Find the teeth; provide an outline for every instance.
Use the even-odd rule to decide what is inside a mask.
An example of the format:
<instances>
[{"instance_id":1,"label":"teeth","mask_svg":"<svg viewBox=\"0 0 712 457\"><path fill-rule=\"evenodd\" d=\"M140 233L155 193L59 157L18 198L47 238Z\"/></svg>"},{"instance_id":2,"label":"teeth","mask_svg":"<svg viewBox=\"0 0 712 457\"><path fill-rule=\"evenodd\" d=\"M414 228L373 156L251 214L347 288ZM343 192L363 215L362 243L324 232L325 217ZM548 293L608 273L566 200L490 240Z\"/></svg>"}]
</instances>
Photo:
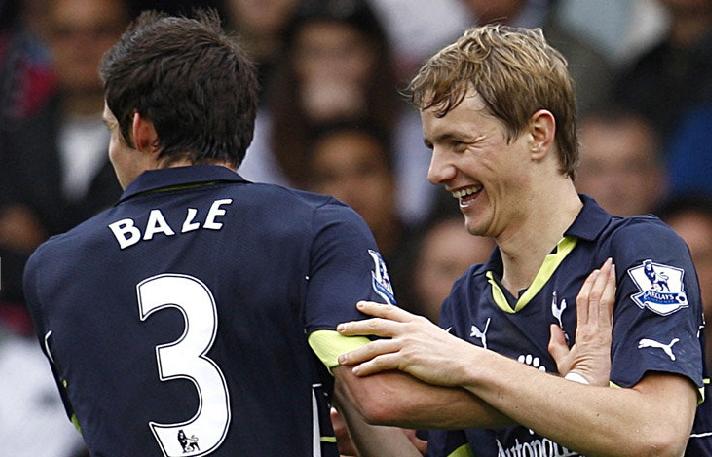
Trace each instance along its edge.
<instances>
[{"instance_id":1,"label":"teeth","mask_svg":"<svg viewBox=\"0 0 712 457\"><path fill-rule=\"evenodd\" d=\"M472 186L460 189L457 190L452 192L453 197L459 199L469 195L479 192L482 188L481 184L480 186Z\"/></svg>"}]
</instances>

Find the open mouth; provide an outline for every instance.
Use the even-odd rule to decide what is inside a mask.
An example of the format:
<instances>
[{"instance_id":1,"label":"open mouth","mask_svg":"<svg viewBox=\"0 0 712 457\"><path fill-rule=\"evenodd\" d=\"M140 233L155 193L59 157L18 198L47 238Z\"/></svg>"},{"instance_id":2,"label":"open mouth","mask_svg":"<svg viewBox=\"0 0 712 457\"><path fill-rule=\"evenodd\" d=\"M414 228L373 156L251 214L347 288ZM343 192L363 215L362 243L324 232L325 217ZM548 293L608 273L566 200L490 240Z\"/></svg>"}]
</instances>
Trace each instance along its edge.
<instances>
[{"instance_id":1,"label":"open mouth","mask_svg":"<svg viewBox=\"0 0 712 457\"><path fill-rule=\"evenodd\" d=\"M451 192L452 195L459 200L460 206L466 206L472 201L480 194L484 187L480 184L477 184L460 188Z\"/></svg>"}]
</instances>

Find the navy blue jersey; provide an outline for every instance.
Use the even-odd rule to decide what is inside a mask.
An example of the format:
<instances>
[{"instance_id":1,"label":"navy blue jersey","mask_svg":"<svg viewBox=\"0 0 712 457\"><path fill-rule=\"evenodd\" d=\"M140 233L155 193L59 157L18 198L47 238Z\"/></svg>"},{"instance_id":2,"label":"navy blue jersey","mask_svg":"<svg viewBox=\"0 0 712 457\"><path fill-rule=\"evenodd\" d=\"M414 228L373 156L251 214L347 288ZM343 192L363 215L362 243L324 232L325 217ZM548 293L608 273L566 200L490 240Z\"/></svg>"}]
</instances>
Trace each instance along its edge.
<instances>
[{"instance_id":1,"label":"navy blue jersey","mask_svg":"<svg viewBox=\"0 0 712 457\"><path fill-rule=\"evenodd\" d=\"M30 259L25 272L25 292L40 340L51 364L68 412L79 426L93 456L330 456L338 455L328 417L328 398L334 381L311 347L307 337L321 331L333 332L338 323L363 318L354 309L359 298L393 302L387 272L367 226L352 210L330 198L246 180L224 167L196 166L146 172L130 185L117 205L41 246Z\"/></svg>"},{"instance_id":2,"label":"navy blue jersey","mask_svg":"<svg viewBox=\"0 0 712 457\"><path fill-rule=\"evenodd\" d=\"M556 365L547 350L551 323L561 327L572 346L576 336L576 297L586 277L609 257L613 257L617 273L617 287L613 330L611 382L620 387L633 387L650 371L673 373L687 377L699 390L703 388L702 330L703 326L702 309L696 275L686 245L671 229L654 217L619 218L608 215L592 200L582 195L583 208L554 251L548 255L529 289L515 297L499 284L503 270L498 249L488 263L472 267L457 282L443 306L440 325L465 340L546 372L556 373ZM495 430L436 431L429 434L429 455L437 456L473 454L478 457L503 456L576 456L580 455L524 427L514 426ZM695 426L688 447L687 456L709 456L712 442L708 401L699 405Z\"/></svg>"}]
</instances>

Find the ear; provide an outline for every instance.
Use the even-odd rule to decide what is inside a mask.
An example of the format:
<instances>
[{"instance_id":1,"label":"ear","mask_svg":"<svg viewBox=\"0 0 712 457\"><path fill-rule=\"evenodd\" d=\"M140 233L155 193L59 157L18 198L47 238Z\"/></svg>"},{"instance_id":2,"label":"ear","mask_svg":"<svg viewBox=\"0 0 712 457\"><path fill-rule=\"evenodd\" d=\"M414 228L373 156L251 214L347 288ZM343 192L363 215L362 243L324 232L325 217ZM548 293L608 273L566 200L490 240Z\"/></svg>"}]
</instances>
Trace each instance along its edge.
<instances>
[{"instance_id":1,"label":"ear","mask_svg":"<svg viewBox=\"0 0 712 457\"><path fill-rule=\"evenodd\" d=\"M134 148L142 152L145 152L151 154L158 154L159 145L159 139L154 125L152 121L144 117L138 112L134 112L131 131Z\"/></svg>"},{"instance_id":2,"label":"ear","mask_svg":"<svg viewBox=\"0 0 712 457\"><path fill-rule=\"evenodd\" d=\"M555 139L556 125L556 121L553 115L549 110L541 109L534 113L530 119L529 126L531 157L534 160L542 160L550 150L554 143Z\"/></svg>"}]
</instances>

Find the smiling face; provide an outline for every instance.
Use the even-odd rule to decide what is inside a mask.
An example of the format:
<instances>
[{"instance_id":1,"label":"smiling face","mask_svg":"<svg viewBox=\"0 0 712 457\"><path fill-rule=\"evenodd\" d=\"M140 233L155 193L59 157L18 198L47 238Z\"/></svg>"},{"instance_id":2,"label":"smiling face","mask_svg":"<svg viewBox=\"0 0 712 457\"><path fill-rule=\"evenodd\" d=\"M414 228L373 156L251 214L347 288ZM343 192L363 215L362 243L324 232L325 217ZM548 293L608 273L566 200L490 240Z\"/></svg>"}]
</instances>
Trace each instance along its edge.
<instances>
[{"instance_id":1,"label":"smiling face","mask_svg":"<svg viewBox=\"0 0 712 457\"><path fill-rule=\"evenodd\" d=\"M421 117L426 145L433 150L428 175L429 181L434 184L440 184L458 200L465 219L465 226L471 234L499 238L516 229L518 221L527 214L527 201L530 196L532 170L529 164L531 147L527 134L522 134L508 143L502 122L488 112L482 99L470 89L462 103L442 117L437 117L435 109L431 108L421 112Z\"/></svg>"}]
</instances>

